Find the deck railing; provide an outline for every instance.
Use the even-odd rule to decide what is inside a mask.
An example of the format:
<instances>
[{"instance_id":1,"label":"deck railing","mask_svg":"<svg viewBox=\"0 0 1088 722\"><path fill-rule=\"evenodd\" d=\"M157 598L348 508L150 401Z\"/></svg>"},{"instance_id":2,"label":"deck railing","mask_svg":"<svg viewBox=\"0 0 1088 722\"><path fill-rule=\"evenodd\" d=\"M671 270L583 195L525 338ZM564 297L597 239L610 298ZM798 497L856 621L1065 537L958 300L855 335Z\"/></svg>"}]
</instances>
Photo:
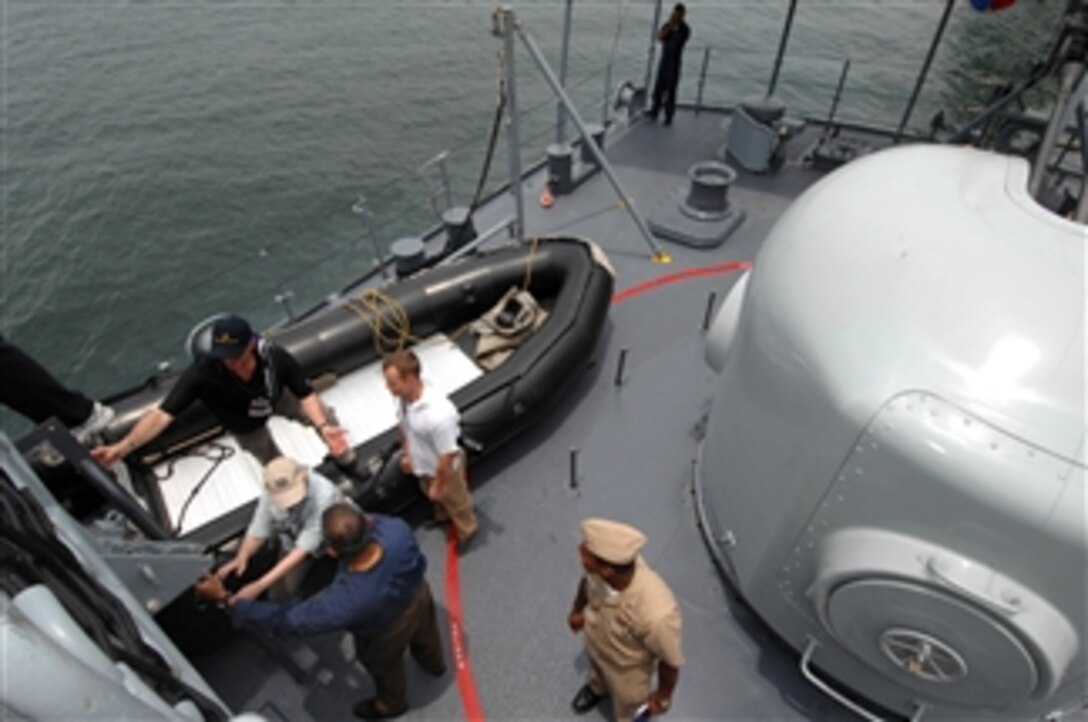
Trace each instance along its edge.
<instances>
[{"instance_id":1,"label":"deck railing","mask_svg":"<svg viewBox=\"0 0 1088 722\"><path fill-rule=\"evenodd\" d=\"M452 205L469 205L475 190L490 137L490 121L498 93L482 98L479 129L435 150L435 155L414 160L399 177L373 188L363 184L357 192L367 200L361 207L357 197L344 197L334 241L322 255L300 262L295 248L268 246L242 264L246 274L264 279L258 291L247 291L232 310L249 316L257 325L269 327L324 301L329 293L362 276L378 272L377 257L388 258L391 244L401 236L438 234L443 210ZM787 104L790 115L825 120L838 88L846 59L854 61L844 81L835 121L893 133L908 102L922 57L892 59L877 46L867 55L801 50L807 46L795 35L782 58L774 93ZM728 32L720 39L688 44L678 98L681 105L702 112L726 112L743 98L765 94L775 61L778 37L767 37L761 44ZM642 86L647 65L647 26L653 21L648 8L639 8L641 15L630 15L607 57L575 57L568 70L566 91L585 120L606 123L613 120L614 89L625 79ZM555 100L523 52L518 64L520 159L525 170L542 160L548 144L555 141L558 119ZM999 84L986 68L952 64L938 52L934 72L922 89L907 132L926 136L934 114L942 108L950 88L963 96L963 88L982 86L974 106L958 110L964 116L986 104L988 90ZM489 194L501 193L509 181L505 160L506 138L500 139L485 191ZM234 266L194 281L188 299L199 301L202 287L214 288L241 271ZM158 357L180 361L180 344L166 339ZM201 317L224 309L190 309L190 317ZM558 50L560 37L537 39ZM807 18L804 6L798 12L798 23ZM941 7L929 9L935 23ZM710 36L697 27L696 38Z\"/></svg>"}]
</instances>

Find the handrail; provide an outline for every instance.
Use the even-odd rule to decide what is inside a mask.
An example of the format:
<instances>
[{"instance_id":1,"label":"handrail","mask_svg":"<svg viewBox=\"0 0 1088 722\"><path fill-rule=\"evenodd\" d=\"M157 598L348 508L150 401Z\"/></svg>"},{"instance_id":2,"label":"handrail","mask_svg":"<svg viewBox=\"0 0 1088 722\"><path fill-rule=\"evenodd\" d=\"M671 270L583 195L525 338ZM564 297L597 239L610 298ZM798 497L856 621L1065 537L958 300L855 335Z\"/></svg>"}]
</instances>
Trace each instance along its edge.
<instances>
[{"instance_id":1,"label":"handrail","mask_svg":"<svg viewBox=\"0 0 1088 722\"><path fill-rule=\"evenodd\" d=\"M438 164L436 155L422 163L412 165L404 173L382 186L382 196L402 193L416 198L374 215L372 230L367 231L382 249L387 249L387 240L380 237L391 228L402 222L411 214L427 206L426 199L419 200L418 194L409 192L405 188L409 183L420 182L423 172ZM328 255L303 266L295 266L290 276L281 278L265 290L257 290L248 303L267 294L269 298L289 293L293 283L313 273L323 264L328 262ZM453 161L466 150L484 142L483 134L475 133L464 136L452 143L440 154L448 163ZM601 77L607 69L597 67L588 72L579 74L578 78L567 84L568 93L579 90ZM198 283L203 287L214 287L238 271L237 267L231 266L202 278ZM537 141L551 132L554 126L549 124L528 135L520 144L522 153L531 150ZM544 99L520 111L520 117L525 118L547 108L554 108L554 99ZM344 251L359 243L359 236L354 234L330 249L329 257ZM456 178L464 176L465 170L452 167L448 170L450 177L450 186L456 186ZM269 246L261 254L265 257L275 257L280 251L279 246ZM635 59L634 54L620 54L620 59L630 63ZM497 181L489 185L494 189L505 185L505 181ZM172 355L174 342L164 342L164 347L172 349L166 356ZM720 77L718 73L708 70L708 77ZM302 299L302 306L307 307L313 303ZM452 189L446 201L452 200ZM791 54L789 58L801 57Z\"/></svg>"},{"instance_id":2,"label":"handrail","mask_svg":"<svg viewBox=\"0 0 1088 722\"><path fill-rule=\"evenodd\" d=\"M653 72L653 64L656 46L658 29L661 24L662 4L662 0L655 0L653 18L650 29L650 41L647 56L645 74L644 86L648 91L650 87L650 82Z\"/></svg>"},{"instance_id":3,"label":"handrail","mask_svg":"<svg viewBox=\"0 0 1088 722\"><path fill-rule=\"evenodd\" d=\"M893 143L898 143L914 109L917 100L927 77L937 50L941 42L952 11L954 0L946 0L946 5L937 27L906 106L893 138Z\"/></svg>"},{"instance_id":4,"label":"handrail","mask_svg":"<svg viewBox=\"0 0 1088 722\"><path fill-rule=\"evenodd\" d=\"M525 232L524 192L521 168L521 148L518 137L520 123L517 103L514 34L516 22L512 13L500 6L493 16L501 32L506 73L504 89L510 120L506 130L509 144L510 186L514 200L516 216L514 231L516 236L521 237Z\"/></svg>"},{"instance_id":5,"label":"handrail","mask_svg":"<svg viewBox=\"0 0 1088 722\"><path fill-rule=\"evenodd\" d=\"M668 263L671 257L658 246L642 216L634 209L632 200L623 188L615 172L601 150L592 140L592 135L578 113L568 95L555 77L532 36L523 29L510 8L500 8L506 22L506 47L508 52L512 54L512 40L515 32L522 41L546 82L550 85L554 93L567 109L571 118L605 176L609 181L652 253L651 257L655 262ZM513 175L511 181L520 185L520 175ZM524 232L524 227L519 227L520 232ZM519 218L522 213L519 206ZM508 63L513 59L507 57Z\"/></svg>"},{"instance_id":6,"label":"handrail","mask_svg":"<svg viewBox=\"0 0 1088 722\"><path fill-rule=\"evenodd\" d=\"M686 49L686 53L698 52L702 50L709 49L721 57L730 57L740 54L756 55L767 52L766 48L742 43L698 43L693 41ZM840 64L844 58L840 54L820 52L805 52L788 52L784 57L784 61L789 60L801 61L806 63L817 62L824 62L832 64ZM865 57L866 64L912 73L918 69L917 63L881 56ZM954 68L946 68L942 72L954 71Z\"/></svg>"},{"instance_id":7,"label":"handrail","mask_svg":"<svg viewBox=\"0 0 1088 722\"><path fill-rule=\"evenodd\" d=\"M778 79L792 27L798 0L790 0L785 21L784 21L778 49L772 73L766 93L767 96L772 96L777 85Z\"/></svg>"},{"instance_id":8,"label":"handrail","mask_svg":"<svg viewBox=\"0 0 1088 722\"><path fill-rule=\"evenodd\" d=\"M826 695L869 722L883 722L884 718L870 711L839 693L818 677L810 667L810 662L819 643L815 638L809 637L808 642L800 660L800 670L805 679Z\"/></svg>"},{"instance_id":9,"label":"handrail","mask_svg":"<svg viewBox=\"0 0 1088 722\"><path fill-rule=\"evenodd\" d=\"M708 68L710 62L711 48L707 46L704 51L699 75L696 106L697 111L702 108L703 104L704 91Z\"/></svg>"},{"instance_id":10,"label":"handrail","mask_svg":"<svg viewBox=\"0 0 1088 722\"><path fill-rule=\"evenodd\" d=\"M820 691L859 716L871 722L884 722L884 718L850 699L840 693L818 677L810 665L819 641L809 635L807 644L800 661L800 669L804 678ZM931 707L926 703L914 700L914 710L908 722L920 722Z\"/></svg>"},{"instance_id":11,"label":"handrail","mask_svg":"<svg viewBox=\"0 0 1088 722\"><path fill-rule=\"evenodd\" d=\"M438 164L443 176L440 187L447 207L454 202L457 190L470 175L468 158L480 157L476 146L483 145L485 134L472 132L446 145L440 164L433 159L409 167L405 173L382 185L381 190L368 192L377 211L369 235L378 248L386 251L392 239L387 237L391 228L408 226L411 215L428 206L427 198L418 203L419 197L435 193L436 183L422 175ZM744 79L722 69L731 67L722 59L746 52L771 58L772 50L757 47L743 41L689 45L688 53L702 49L704 66L699 73L686 73L681 89L680 104L699 109L728 110L727 100ZM314 293L314 275L324 263L366 241L368 236L355 231L328 245L331 250L312 263L276 268L269 283L238 300L244 307L235 310L258 309L256 314L268 316L264 309L277 308L268 301L275 296L287 297L294 291L296 304L307 308L321 297ZM619 53L614 52L563 85L569 96L577 93L583 106L588 88L596 98L598 92L591 84L611 70L614 63L616 75L638 77L640 71L626 72L645 62L652 75L655 22L651 30L650 55L633 50L630 35ZM806 88L827 88L828 103L843 59L827 53L784 52L777 86L779 94L796 95L796 80L792 78L794 63L828 63L827 79L805 79ZM894 128L894 118L850 122L858 111L853 108L879 98L890 100L879 105L888 107L907 93L886 94L852 81L841 92L843 100L836 113L836 123L845 127L870 127L883 133L885 125ZM519 151L523 157L534 149L538 140L554 130L555 123L545 123L537 133L537 113L542 110L555 111L555 99L550 96L519 110L519 119L534 118L530 132L520 140ZM238 265L222 267L196 281L194 292L220 285L239 271L239 267L254 264L250 257ZM827 102L803 101L792 112L821 121L827 114ZM854 58L902 74L915 64L888 58ZM285 257L293 240L285 239L262 249L261 258ZM176 341L167 339L152 354L167 358L176 356ZM409 203L396 202L383 209L383 198L408 197ZM508 186L508 181L493 181L487 185L490 192ZM970 73L956 68L945 68L945 74L970 77ZM426 193L411 185L424 182ZM745 83L756 93L759 83Z\"/></svg>"},{"instance_id":12,"label":"handrail","mask_svg":"<svg viewBox=\"0 0 1088 722\"><path fill-rule=\"evenodd\" d=\"M381 191L382 196L399 195L411 198L375 214L365 234L383 251L387 251L388 239L383 239L382 235L414 213L429 206L427 199L405 188L408 184L421 181L423 172L437 165L442 166L438 159L452 160L463 151L486 142L485 133L473 133L464 136L448 146L445 150L421 163L410 166L404 173L383 184ZM295 266L291 274L264 288L255 290L256 295L239 301L243 304L252 304L259 298L287 297L294 282L307 277L328 261L330 257L354 247L359 241L359 236L354 234L330 248L329 253L307 264ZM204 276L193 284L194 290L217 287L227 279L238 273L239 266L226 266L220 270ZM569 91L581 89L603 75L605 68L595 68L590 72L581 74L567 85ZM523 118L547 108L554 108L554 99L546 99L521 110L519 115ZM522 153L533 147L533 143L554 130L550 124L538 133L534 133L520 143ZM154 354L166 358L175 356L176 340L164 340L162 349ZM448 168L450 191L446 198L448 204L452 202L453 188L460 171ZM281 252L280 246L268 246L259 254L263 258L274 257ZM495 181L488 185L493 190L505 185L507 181ZM316 298L309 301L303 300L302 307L307 308L317 302ZM253 263L249 258L244 263Z\"/></svg>"},{"instance_id":13,"label":"handrail","mask_svg":"<svg viewBox=\"0 0 1088 722\"><path fill-rule=\"evenodd\" d=\"M412 166L404 173L383 186L381 195L390 195L390 189L397 190L412 182L419 182L423 172L439 164L439 158L447 162L452 161L463 151L484 142L481 134L467 135L451 144L441 153L421 163ZM367 228L367 234L384 249L387 241L381 238L389 229L404 221L409 215L427 206L426 199L419 200L418 194L410 194L417 198L375 215L371 228ZM313 273L320 266L328 261L328 257L323 257L303 266L296 266L290 277L283 278L269 291L270 297L287 293L292 283ZM523 138L520 144L521 152L531 151L539 140L553 131L554 124L547 124ZM568 92L583 88L603 74L605 69L595 68L567 84ZM519 111L519 117L524 118L553 107L554 100L545 99ZM201 280L202 285L213 286L238 270L234 267L228 267L216 275L208 276ZM333 248L329 256L344 251L358 243L358 236L351 236ZM464 173L463 169L448 169L451 187L455 185L455 179ZM496 189L505 185L506 181L497 181L490 184L491 188ZM272 247L267 249L265 255L276 256L278 248ZM453 200L451 191L446 201ZM304 308L312 304L303 302ZM708 73L712 77L718 74Z\"/></svg>"},{"instance_id":14,"label":"handrail","mask_svg":"<svg viewBox=\"0 0 1088 722\"><path fill-rule=\"evenodd\" d=\"M997 597L991 596L974 588L954 574L946 561L931 554L925 561L925 569L936 582L996 613L1006 617L1010 617L1022 613L1025 609Z\"/></svg>"}]
</instances>

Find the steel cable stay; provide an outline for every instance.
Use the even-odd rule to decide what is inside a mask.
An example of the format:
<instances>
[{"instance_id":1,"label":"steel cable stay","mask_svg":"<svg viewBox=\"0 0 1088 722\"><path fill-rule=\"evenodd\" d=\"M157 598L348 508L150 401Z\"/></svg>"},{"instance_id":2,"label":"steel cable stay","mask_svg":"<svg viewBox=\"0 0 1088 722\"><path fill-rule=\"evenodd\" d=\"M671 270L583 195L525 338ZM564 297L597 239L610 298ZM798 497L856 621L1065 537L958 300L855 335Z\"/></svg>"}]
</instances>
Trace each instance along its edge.
<instances>
[{"instance_id":1,"label":"steel cable stay","mask_svg":"<svg viewBox=\"0 0 1088 722\"><path fill-rule=\"evenodd\" d=\"M185 517L190 506L197 496L220 465L236 453L232 448L214 441L206 443L217 453L204 453L196 451L188 451L184 456L204 458L212 462L210 466L194 486L187 496L180 509L173 532L176 537L181 536ZM154 478L160 483L169 479L173 475L175 463L182 457L176 456L170 458L167 462L167 467L164 473L160 475L156 473Z\"/></svg>"}]
</instances>

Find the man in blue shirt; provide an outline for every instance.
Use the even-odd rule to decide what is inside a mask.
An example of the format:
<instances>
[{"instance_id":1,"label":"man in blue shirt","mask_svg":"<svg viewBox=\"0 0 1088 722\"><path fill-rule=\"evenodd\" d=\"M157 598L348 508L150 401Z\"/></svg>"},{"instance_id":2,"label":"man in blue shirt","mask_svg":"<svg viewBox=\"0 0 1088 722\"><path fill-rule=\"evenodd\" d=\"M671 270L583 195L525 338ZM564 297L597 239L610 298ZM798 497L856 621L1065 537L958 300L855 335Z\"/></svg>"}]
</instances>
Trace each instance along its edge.
<instances>
[{"instance_id":1,"label":"man in blue shirt","mask_svg":"<svg viewBox=\"0 0 1088 722\"><path fill-rule=\"evenodd\" d=\"M335 580L323 592L304 601L286 604L237 598L230 594L216 575L208 574L194 587L198 596L217 602L230 610L235 626L253 626L276 634L297 635L316 634L343 629L354 635L357 658L374 680L377 695L357 703L352 712L363 719L383 719L399 716L408 709L404 657L406 648L423 668L437 677L445 673L446 668L432 595L424 574L427 564L410 528L402 519L380 515L366 515L349 502L339 502L323 513L322 524L329 554L341 561Z\"/></svg>"}]
</instances>

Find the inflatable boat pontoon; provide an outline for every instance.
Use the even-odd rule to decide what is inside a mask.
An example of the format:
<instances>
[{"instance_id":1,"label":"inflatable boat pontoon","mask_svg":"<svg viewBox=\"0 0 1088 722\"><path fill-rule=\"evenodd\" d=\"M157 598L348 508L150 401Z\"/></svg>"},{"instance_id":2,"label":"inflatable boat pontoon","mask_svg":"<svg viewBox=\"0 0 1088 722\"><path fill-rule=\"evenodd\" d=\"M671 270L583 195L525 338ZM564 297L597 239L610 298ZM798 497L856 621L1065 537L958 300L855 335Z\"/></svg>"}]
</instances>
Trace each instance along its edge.
<instances>
[{"instance_id":1,"label":"inflatable boat pontoon","mask_svg":"<svg viewBox=\"0 0 1088 722\"><path fill-rule=\"evenodd\" d=\"M543 416L591 359L606 317L613 286L613 275L602 253L593 244L579 239L557 238L531 242L432 268L396 283L347 295L306 315L303 319L265 334L296 356L327 406L332 407L356 449L358 460L350 470L332 463L313 429L275 416L269 426L283 453L316 467L370 511L399 512L421 497L414 479L400 472L394 400L384 385L380 364L382 355L403 344L414 349L421 358L424 380L449 395L462 414L462 443L472 462L490 453ZM213 546L242 532L261 491L259 466L199 403L177 417L164 433L127 459L117 478L169 535ZM108 399L118 414L105 437L120 439L145 412L162 401L180 374L174 372ZM45 474L55 493L78 512L103 506L103 496L83 480L55 469ZM200 349L200 331L191 336L192 347Z\"/></svg>"}]
</instances>

